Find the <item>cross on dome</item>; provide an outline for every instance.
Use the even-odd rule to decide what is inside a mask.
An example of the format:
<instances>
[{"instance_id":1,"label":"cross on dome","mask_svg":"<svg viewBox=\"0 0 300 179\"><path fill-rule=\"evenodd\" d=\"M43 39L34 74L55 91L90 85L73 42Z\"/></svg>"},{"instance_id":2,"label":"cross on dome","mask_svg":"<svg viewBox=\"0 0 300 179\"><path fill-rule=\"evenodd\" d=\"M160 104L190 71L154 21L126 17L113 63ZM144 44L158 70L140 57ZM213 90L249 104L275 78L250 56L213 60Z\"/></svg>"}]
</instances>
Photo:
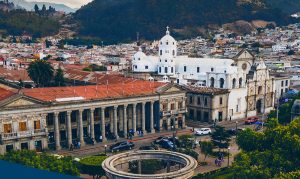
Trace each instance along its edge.
<instances>
[{"instance_id":1,"label":"cross on dome","mask_svg":"<svg viewBox=\"0 0 300 179\"><path fill-rule=\"evenodd\" d=\"M169 26L167 26L166 29L167 29L166 34L169 35L170 34L169 30Z\"/></svg>"}]
</instances>

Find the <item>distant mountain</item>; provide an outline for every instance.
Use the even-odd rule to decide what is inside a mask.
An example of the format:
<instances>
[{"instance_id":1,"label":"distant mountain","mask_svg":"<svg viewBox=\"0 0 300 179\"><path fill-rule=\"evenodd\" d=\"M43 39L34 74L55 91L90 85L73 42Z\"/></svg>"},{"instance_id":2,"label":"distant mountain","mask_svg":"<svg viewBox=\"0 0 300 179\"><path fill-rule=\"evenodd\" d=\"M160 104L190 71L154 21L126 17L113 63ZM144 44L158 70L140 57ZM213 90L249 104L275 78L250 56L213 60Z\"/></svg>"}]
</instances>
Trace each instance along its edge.
<instances>
[{"instance_id":1,"label":"distant mountain","mask_svg":"<svg viewBox=\"0 0 300 179\"><path fill-rule=\"evenodd\" d=\"M46 2L29 2L25 0L9 0L9 2L13 2L15 5L25 9L29 11L30 11L34 9L34 5L37 4L40 8L41 9L44 3L47 8L50 6L54 7L57 11L63 11L67 13L74 12L77 10L75 9L73 9L63 4L50 3Z\"/></svg>"},{"instance_id":2,"label":"distant mountain","mask_svg":"<svg viewBox=\"0 0 300 179\"><path fill-rule=\"evenodd\" d=\"M196 35L200 28L206 27L212 25L220 25L233 22L239 20L244 20L249 21L258 19L268 21L274 21L280 25L289 23L293 21L285 11L270 5L271 3L280 0L96 0L80 8L74 15L74 19L80 22L79 35L87 37L97 37L107 42L131 41L136 39L136 33L139 32L141 38L150 39L157 39L163 34L167 25L171 27L176 36L181 36L188 37L192 35ZM294 1L292 0L281 0L284 1Z\"/></svg>"}]
</instances>

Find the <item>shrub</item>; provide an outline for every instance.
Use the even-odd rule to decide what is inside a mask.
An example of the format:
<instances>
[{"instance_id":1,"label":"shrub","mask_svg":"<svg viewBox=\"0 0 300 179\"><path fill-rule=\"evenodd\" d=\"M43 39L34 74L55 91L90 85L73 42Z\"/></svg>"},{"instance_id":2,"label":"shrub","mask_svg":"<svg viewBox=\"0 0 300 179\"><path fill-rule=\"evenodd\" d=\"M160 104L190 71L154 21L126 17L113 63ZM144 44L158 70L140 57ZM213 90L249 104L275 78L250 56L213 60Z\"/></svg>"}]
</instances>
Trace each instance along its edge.
<instances>
[{"instance_id":1,"label":"shrub","mask_svg":"<svg viewBox=\"0 0 300 179\"><path fill-rule=\"evenodd\" d=\"M102 167L102 162L108 157L106 156L101 155L99 156L93 156L84 158L79 161L79 166L81 173L86 174L93 176L93 178L97 178L97 179L106 174Z\"/></svg>"}]
</instances>

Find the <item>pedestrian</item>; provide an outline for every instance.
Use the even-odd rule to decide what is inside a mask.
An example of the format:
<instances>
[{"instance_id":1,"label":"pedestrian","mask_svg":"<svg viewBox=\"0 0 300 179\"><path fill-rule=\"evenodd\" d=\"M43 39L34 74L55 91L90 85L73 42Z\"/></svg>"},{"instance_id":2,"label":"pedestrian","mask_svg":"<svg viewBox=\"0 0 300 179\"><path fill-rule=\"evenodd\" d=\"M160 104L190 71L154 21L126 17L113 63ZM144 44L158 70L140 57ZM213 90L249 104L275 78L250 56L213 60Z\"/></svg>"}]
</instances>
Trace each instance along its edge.
<instances>
[{"instance_id":1,"label":"pedestrian","mask_svg":"<svg viewBox=\"0 0 300 179\"><path fill-rule=\"evenodd\" d=\"M94 139L93 137L91 140L92 145L94 145L95 144Z\"/></svg>"},{"instance_id":2,"label":"pedestrian","mask_svg":"<svg viewBox=\"0 0 300 179\"><path fill-rule=\"evenodd\" d=\"M102 142L103 138L101 134L99 138L100 142Z\"/></svg>"},{"instance_id":3,"label":"pedestrian","mask_svg":"<svg viewBox=\"0 0 300 179\"><path fill-rule=\"evenodd\" d=\"M74 151L73 150L74 147L72 143L70 146L70 151Z\"/></svg>"},{"instance_id":4,"label":"pedestrian","mask_svg":"<svg viewBox=\"0 0 300 179\"><path fill-rule=\"evenodd\" d=\"M231 115L230 117L230 122L231 120Z\"/></svg>"},{"instance_id":5,"label":"pedestrian","mask_svg":"<svg viewBox=\"0 0 300 179\"><path fill-rule=\"evenodd\" d=\"M81 142L79 140L77 144L78 145L78 149L80 149L81 145Z\"/></svg>"}]
</instances>

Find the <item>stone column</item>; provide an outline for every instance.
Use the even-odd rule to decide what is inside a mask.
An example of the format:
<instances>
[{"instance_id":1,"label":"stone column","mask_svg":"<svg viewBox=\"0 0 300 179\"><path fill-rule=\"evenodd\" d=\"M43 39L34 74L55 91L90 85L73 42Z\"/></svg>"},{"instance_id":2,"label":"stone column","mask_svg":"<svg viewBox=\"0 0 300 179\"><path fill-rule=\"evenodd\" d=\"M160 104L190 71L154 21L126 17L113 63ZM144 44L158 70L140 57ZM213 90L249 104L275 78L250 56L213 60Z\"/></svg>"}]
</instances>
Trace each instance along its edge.
<instances>
[{"instance_id":1,"label":"stone column","mask_svg":"<svg viewBox=\"0 0 300 179\"><path fill-rule=\"evenodd\" d=\"M92 108L90 110L90 137L94 139L95 140L94 124L94 110L96 109Z\"/></svg>"},{"instance_id":2,"label":"stone column","mask_svg":"<svg viewBox=\"0 0 300 179\"><path fill-rule=\"evenodd\" d=\"M113 132L117 140L119 138L118 135L118 130L117 126L118 128L117 122L118 122L117 118L117 114L118 106L114 106L113 109L114 109L113 114L114 114L113 117Z\"/></svg>"},{"instance_id":3,"label":"stone column","mask_svg":"<svg viewBox=\"0 0 300 179\"><path fill-rule=\"evenodd\" d=\"M136 135L136 121L137 123L136 118L136 106L138 105L134 104L133 105L133 121L132 126L133 124L132 128L133 126L134 135Z\"/></svg>"},{"instance_id":4,"label":"stone column","mask_svg":"<svg viewBox=\"0 0 300 179\"><path fill-rule=\"evenodd\" d=\"M54 132L55 138L55 144L56 150L60 150L61 149L60 142L60 136L59 123L58 118L59 112L54 112L54 122L55 134Z\"/></svg>"},{"instance_id":5,"label":"stone column","mask_svg":"<svg viewBox=\"0 0 300 179\"><path fill-rule=\"evenodd\" d=\"M145 127L146 126L145 121L145 113L146 103L144 102L142 102L142 131L145 133L146 132Z\"/></svg>"},{"instance_id":6,"label":"stone column","mask_svg":"<svg viewBox=\"0 0 300 179\"><path fill-rule=\"evenodd\" d=\"M185 114L183 114L182 117L182 128L186 128L185 121Z\"/></svg>"},{"instance_id":7,"label":"stone column","mask_svg":"<svg viewBox=\"0 0 300 179\"><path fill-rule=\"evenodd\" d=\"M108 108L109 112L110 126L110 132L113 133L113 119L114 111L110 108Z\"/></svg>"},{"instance_id":8,"label":"stone column","mask_svg":"<svg viewBox=\"0 0 300 179\"><path fill-rule=\"evenodd\" d=\"M154 103L152 100L150 103L150 132L153 133L155 132L155 130L153 126L154 124L154 120L153 107Z\"/></svg>"},{"instance_id":9,"label":"stone column","mask_svg":"<svg viewBox=\"0 0 300 179\"><path fill-rule=\"evenodd\" d=\"M68 144L69 148L72 143L72 130L71 115L72 111L67 111L67 134Z\"/></svg>"},{"instance_id":10,"label":"stone column","mask_svg":"<svg viewBox=\"0 0 300 179\"><path fill-rule=\"evenodd\" d=\"M84 138L83 125L83 121L82 117L83 109L79 109L78 112L79 110L79 120L78 124L79 132L79 140L81 144L81 146L84 146Z\"/></svg>"},{"instance_id":11,"label":"stone column","mask_svg":"<svg viewBox=\"0 0 300 179\"><path fill-rule=\"evenodd\" d=\"M106 138L105 132L106 134L105 129L105 107L101 107L101 112L100 110L101 116L101 133L103 142L107 141Z\"/></svg>"},{"instance_id":12,"label":"stone column","mask_svg":"<svg viewBox=\"0 0 300 179\"><path fill-rule=\"evenodd\" d=\"M123 113L123 117L124 121L123 119L123 125L124 137L127 138L127 133L128 129L127 122L127 105L124 105Z\"/></svg>"}]
</instances>

